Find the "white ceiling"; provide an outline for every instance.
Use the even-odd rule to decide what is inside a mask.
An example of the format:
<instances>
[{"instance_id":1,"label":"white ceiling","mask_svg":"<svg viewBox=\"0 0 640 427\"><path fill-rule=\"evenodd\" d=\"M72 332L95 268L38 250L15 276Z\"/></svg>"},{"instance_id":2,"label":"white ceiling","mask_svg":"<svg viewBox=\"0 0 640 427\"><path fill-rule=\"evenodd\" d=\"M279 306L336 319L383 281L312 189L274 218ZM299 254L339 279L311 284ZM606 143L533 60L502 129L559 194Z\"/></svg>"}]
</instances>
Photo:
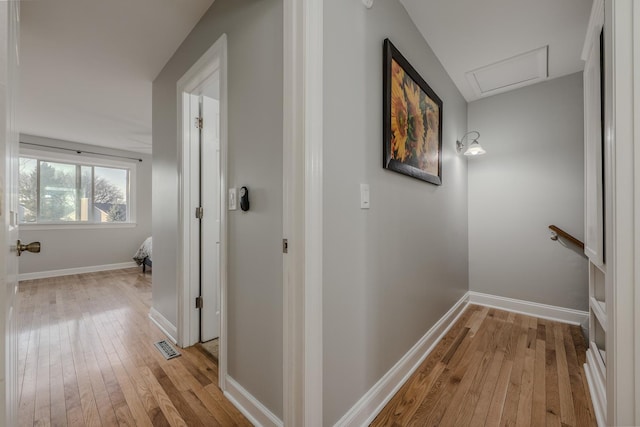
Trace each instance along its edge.
<instances>
[{"instance_id":1,"label":"white ceiling","mask_svg":"<svg viewBox=\"0 0 640 427\"><path fill-rule=\"evenodd\" d=\"M21 2L21 103L19 107L18 127L22 133L147 153L151 153L151 101L152 81L214 0L35 0Z\"/></svg>"},{"instance_id":2,"label":"white ceiling","mask_svg":"<svg viewBox=\"0 0 640 427\"><path fill-rule=\"evenodd\" d=\"M151 86L153 80L214 0L35 0L21 2L21 101L18 126L22 133L147 153L151 151ZM465 73L549 45L548 63L549 79L583 70L580 55L592 0L400 0L467 101L479 98L465 77Z\"/></svg>"},{"instance_id":3,"label":"white ceiling","mask_svg":"<svg viewBox=\"0 0 640 427\"><path fill-rule=\"evenodd\" d=\"M555 78L583 70L584 66L580 58L583 43L586 33L592 0L400 0L446 70L467 101L471 101L481 97L473 89L466 77L466 73L548 45L548 77Z\"/></svg>"}]
</instances>

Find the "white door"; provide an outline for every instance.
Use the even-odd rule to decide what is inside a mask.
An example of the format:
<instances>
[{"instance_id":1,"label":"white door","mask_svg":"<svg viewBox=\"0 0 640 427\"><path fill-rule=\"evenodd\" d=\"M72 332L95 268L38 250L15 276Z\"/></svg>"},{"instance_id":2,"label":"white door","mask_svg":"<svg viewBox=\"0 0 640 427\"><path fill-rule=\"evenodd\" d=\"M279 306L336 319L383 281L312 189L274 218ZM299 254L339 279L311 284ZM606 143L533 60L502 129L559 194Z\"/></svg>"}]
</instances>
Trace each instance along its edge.
<instances>
[{"instance_id":1,"label":"white door","mask_svg":"<svg viewBox=\"0 0 640 427\"><path fill-rule=\"evenodd\" d=\"M0 356L0 425L12 426L17 424L18 393L17 368L17 316L16 309L18 260L16 250L16 242L18 238L18 202L17 193L18 171L18 135L15 124L16 91L18 71L18 26L19 2L0 2L0 165L0 241L2 245L0 252L0 283L2 291L0 295L0 329L1 333Z\"/></svg>"},{"instance_id":2,"label":"white door","mask_svg":"<svg viewBox=\"0 0 640 427\"><path fill-rule=\"evenodd\" d=\"M205 342L219 337L220 323L220 306L219 295L220 273L219 263L220 255L220 146L219 123L219 100L206 96L201 96L201 115L203 122L201 137L200 175L201 179L200 194L203 217L201 223L201 293L203 304L200 313L200 341Z\"/></svg>"}]
</instances>

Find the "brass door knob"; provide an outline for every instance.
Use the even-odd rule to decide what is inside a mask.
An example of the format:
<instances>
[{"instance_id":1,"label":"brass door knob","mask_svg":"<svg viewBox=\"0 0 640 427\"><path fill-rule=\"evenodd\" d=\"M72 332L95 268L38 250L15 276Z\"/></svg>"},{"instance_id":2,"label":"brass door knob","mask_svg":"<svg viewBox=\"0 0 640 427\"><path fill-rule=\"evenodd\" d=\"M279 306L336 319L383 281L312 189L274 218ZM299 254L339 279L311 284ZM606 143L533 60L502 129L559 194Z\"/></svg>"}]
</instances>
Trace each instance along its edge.
<instances>
[{"instance_id":1,"label":"brass door knob","mask_svg":"<svg viewBox=\"0 0 640 427\"><path fill-rule=\"evenodd\" d=\"M41 250L41 243L39 242L34 242L27 244L22 244L20 240L17 240L17 244L16 247L17 251L17 255L20 256L22 252L26 251L34 253L39 253Z\"/></svg>"}]
</instances>

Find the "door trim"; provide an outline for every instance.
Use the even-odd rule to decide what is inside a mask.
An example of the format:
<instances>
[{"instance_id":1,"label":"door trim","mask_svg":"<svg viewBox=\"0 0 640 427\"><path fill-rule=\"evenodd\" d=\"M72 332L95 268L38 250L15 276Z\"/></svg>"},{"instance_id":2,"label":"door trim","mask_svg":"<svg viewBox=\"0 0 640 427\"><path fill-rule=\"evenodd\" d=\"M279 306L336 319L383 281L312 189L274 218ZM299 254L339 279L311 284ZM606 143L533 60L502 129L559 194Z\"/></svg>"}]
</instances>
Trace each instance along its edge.
<instances>
[{"instance_id":1,"label":"door trim","mask_svg":"<svg viewBox=\"0 0 640 427\"><path fill-rule=\"evenodd\" d=\"M0 304L2 351L0 358L0 425L17 425L19 400L18 357L18 261L16 250L16 241L18 237L18 135L16 123L16 108L19 95L17 88L19 80L19 52L20 48L19 33L20 2L12 1L0 3L0 39L4 40L0 48L0 61L5 69L0 74L0 109L3 113L0 119L0 133L2 137L0 144L0 154L3 164L0 174L0 238L3 247L0 256L0 286L2 298Z\"/></svg>"},{"instance_id":2,"label":"door trim","mask_svg":"<svg viewBox=\"0 0 640 427\"><path fill-rule=\"evenodd\" d=\"M323 0L284 0L283 156L283 232L289 243L289 252L283 256L283 376L283 425L321 426L323 413L322 394L323 353L322 328L322 277L323 151Z\"/></svg>"},{"instance_id":3,"label":"door trim","mask_svg":"<svg viewBox=\"0 0 640 427\"><path fill-rule=\"evenodd\" d=\"M191 244L193 205L191 185L194 179L191 167L190 142L194 134L199 132L190 120L189 103L191 95L198 94L206 86L215 72L219 71L220 87L220 265L220 296L219 379L219 386L224 392L227 373L227 211L227 155L228 149L227 116L227 37L224 33L181 78L177 83L178 160L179 198L178 266L177 270L178 318L178 346L187 347L199 341L198 331L199 325L198 311L195 307L195 297L199 295L199 283L195 283L194 274L192 270L193 248Z\"/></svg>"},{"instance_id":4,"label":"door trim","mask_svg":"<svg viewBox=\"0 0 640 427\"><path fill-rule=\"evenodd\" d=\"M640 325L640 293L639 256L640 240L637 236L639 225L637 214L640 204L640 180L637 175L640 168L640 117L637 108L640 104L640 93L638 89L640 61L640 50L635 42L640 32L640 10L635 0L605 1L605 145L608 170L606 196L607 273L606 278L607 327L606 340L606 377L607 425L638 425L640 421L640 340L638 336Z\"/></svg>"}]
</instances>

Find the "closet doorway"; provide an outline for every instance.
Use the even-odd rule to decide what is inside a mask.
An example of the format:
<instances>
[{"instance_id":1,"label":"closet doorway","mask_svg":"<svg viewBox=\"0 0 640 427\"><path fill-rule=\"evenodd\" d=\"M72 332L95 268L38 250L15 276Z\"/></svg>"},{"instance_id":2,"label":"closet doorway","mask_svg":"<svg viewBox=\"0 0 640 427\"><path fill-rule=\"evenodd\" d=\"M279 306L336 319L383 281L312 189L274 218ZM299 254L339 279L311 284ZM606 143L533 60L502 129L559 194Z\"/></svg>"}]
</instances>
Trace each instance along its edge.
<instances>
[{"instance_id":1,"label":"closet doorway","mask_svg":"<svg viewBox=\"0 0 640 427\"><path fill-rule=\"evenodd\" d=\"M180 179L180 269L178 319L178 345L185 347L200 343L213 352L218 361L220 386L224 391L224 381L226 377L226 333L225 323L226 281L226 193L226 102L226 37L224 34L192 67L178 82L178 122L181 160Z\"/></svg>"}]
</instances>

